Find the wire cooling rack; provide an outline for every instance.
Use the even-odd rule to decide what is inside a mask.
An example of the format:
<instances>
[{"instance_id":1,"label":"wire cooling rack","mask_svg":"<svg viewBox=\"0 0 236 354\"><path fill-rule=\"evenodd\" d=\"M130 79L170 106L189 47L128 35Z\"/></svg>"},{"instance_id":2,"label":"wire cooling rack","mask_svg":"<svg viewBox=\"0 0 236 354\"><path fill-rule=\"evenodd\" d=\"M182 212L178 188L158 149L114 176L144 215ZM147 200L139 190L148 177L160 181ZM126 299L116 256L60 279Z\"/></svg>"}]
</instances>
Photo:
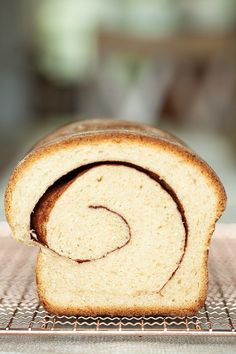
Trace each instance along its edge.
<instances>
[{"instance_id":1,"label":"wire cooling rack","mask_svg":"<svg viewBox=\"0 0 236 354\"><path fill-rule=\"evenodd\" d=\"M51 334L66 335L97 335L101 334L106 335L232 335L236 335L236 242L232 239L218 239L213 240L210 255L209 269L210 273L208 298L205 305L197 315L186 317L154 316L132 317L92 317L70 316L56 316L47 313L39 303L35 290L34 267L37 250L17 243L10 239L1 239L0 244L0 334L10 334L47 335Z\"/></svg>"}]
</instances>

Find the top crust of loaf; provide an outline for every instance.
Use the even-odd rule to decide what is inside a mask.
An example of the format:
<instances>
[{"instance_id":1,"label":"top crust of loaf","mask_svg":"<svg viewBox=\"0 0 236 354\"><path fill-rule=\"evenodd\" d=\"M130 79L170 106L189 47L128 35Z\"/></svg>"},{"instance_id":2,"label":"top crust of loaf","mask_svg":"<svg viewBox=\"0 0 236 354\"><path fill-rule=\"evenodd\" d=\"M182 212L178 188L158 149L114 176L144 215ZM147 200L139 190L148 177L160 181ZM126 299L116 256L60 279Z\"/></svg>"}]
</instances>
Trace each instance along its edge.
<instances>
[{"instance_id":1,"label":"top crust of loaf","mask_svg":"<svg viewBox=\"0 0 236 354\"><path fill-rule=\"evenodd\" d=\"M217 196L218 202L218 206L215 212L215 220L218 220L225 208L226 204L226 194L223 186L218 177L208 164L204 161L196 154L187 147L181 141L170 134L158 129L146 125L130 123L125 121L117 120L94 119L94 120L74 122L59 129L38 142L33 148L17 166L11 176L5 194L5 209L7 219L10 225L14 224L14 213L12 212L14 200L13 196L15 187L17 183L21 178L27 169L42 157L53 154L58 151L84 145L92 145L107 141L113 142L119 144L123 142L134 143L144 146L161 147L162 149L182 157L185 161L194 166L199 170L201 174L205 176ZM18 240L18 233L13 231L14 237Z\"/></svg>"},{"instance_id":2,"label":"top crust of loaf","mask_svg":"<svg viewBox=\"0 0 236 354\"><path fill-rule=\"evenodd\" d=\"M93 120L78 121L67 124L61 127L48 135L36 143L32 148L32 150L42 146L46 144L51 143L55 140L79 134L80 135L83 133L97 133L105 131L120 131L118 130L135 132L137 134L144 134L153 135L157 138L163 138L186 147L187 148L186 144L178 138L168 132L140 123L135 123L122 120L96 119L91 119Z\"/></svg>"}]
</instances>

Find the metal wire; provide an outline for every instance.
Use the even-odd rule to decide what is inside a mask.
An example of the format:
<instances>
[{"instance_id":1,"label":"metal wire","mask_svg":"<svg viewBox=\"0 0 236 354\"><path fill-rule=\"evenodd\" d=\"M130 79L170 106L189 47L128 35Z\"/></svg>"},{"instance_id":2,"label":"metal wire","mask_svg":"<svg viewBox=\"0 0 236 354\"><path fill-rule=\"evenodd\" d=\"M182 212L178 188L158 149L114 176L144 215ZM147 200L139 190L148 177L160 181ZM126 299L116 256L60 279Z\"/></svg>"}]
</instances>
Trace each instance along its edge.
<instances>
[{"instance_id":1,"label":"metal wire","mask_svg":"<svg viewBox=\"0 0 236 354\"><path fill-rule=\"evenodd\" d=\"M209 294L205 305L197 315L186 317L157 316L129 317L113 317L105 316L101 317L67 316L57 316L47 313L39 303L35 290L34 267L37 250L20 245L10 239L2 239L0 245L0 334L53 334L108 335L231 335L236 335L236 260L234 256L234 250L236 250L236 241L219 239L214 240L211 248L209 266Z\"/></svg>"}]
</instances>

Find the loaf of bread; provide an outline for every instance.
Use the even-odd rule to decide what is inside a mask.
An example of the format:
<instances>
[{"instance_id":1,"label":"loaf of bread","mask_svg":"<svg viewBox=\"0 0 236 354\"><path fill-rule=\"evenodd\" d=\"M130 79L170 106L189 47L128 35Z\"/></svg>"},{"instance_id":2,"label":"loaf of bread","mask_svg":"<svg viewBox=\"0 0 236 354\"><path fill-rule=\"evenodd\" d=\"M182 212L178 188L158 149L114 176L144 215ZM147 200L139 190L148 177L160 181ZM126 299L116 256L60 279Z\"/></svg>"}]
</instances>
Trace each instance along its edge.
<instances>
[{"instance_id":1,"label":"loaf of bread","mask_svg":"<svg viewBox=\"0 0 236 354\"><path fill-rule=\"evenodd\" d=\"M68 315L190 315L199 310L206 300L208 281L207 265L209 244L216 222L225 208L226 198L224 189L219 179L210 167L178 139L167 133L145 125L113 120L93 120L72 123L61 128L36 144L12 173L5 196L6 215L14 236L17 240L40 247L36 268L36 281L40 301L49 312Z\"/></svg>"}]
</instances>

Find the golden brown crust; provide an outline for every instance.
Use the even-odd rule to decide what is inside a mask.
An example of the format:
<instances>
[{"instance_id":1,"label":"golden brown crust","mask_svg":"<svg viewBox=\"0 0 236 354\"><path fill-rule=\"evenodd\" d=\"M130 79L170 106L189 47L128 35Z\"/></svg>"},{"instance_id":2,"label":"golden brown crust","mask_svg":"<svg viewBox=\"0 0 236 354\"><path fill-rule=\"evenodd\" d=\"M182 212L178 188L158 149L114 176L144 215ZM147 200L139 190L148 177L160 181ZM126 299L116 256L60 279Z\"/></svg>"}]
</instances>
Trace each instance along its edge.
<instances>
[{"instance_id":1,"label":"golden brown crust","mask_svg":"<svg viewBox=\"0 0 236 354\"><path fill-rule=\"evenodd\" d=\"M138 134L141 133L153 134L158 138L164 138L174 142L182 145L186 147L185 143L178 138L168 132L143 124L139 123L130 122L122 120L93 119L89 120L77 122L73 122L65 125L55 131L51 133L34 145L31 151L58 139L65 138L71 136L75 134L81 134L85 132L97 132L97 133L108 130L119 130L135 132Z\"/></svg>"}]
</instances>

